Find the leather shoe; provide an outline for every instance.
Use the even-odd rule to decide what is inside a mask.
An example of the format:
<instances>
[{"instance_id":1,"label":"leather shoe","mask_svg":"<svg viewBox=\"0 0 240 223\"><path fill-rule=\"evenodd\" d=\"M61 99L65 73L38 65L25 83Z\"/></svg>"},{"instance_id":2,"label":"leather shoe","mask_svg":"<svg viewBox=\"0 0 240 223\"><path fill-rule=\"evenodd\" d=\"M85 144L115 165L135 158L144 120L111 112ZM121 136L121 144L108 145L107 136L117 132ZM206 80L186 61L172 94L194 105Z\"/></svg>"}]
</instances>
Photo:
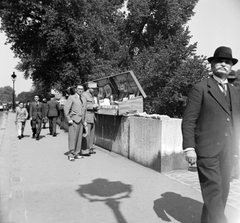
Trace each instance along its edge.
<instances>
[{"instance_id":1,"label":"leather shoe","mask_svg":"<svg viewBox=\"0 0 240 223\"><path fill-rule=\"evenodd\" d=\"M92 149L91 148L89 153L92 154L96 154L96 152Z\"/></svg>"},{"instance_id":2,"label":"leather shoe","mask_svg":"<svg viewBox=\"0 0 240 223\"><path fill-rule=\"evenodd\" d=\"M55 133L54 132L53 137L56 137L58 135Z\"/></svg>"},{"instance_id":3,"label":"leather shoe","mask_svg":"<svg viewBox=\"0 0 240 223\"><path fill-rule=\"evenodd\" d=\"M18 139L21 139L21 136L18 136Z\"/></svg>"},{"instance_id":4,"label":"leather shoe","mask_svg":"<svg viewBox=\"0 0 240 223\"><path fill-rule=\"evenodd\" d=\"M68 160L71 161L75 161L75 158L74 157L70 157L69 155Z\"/></svg>"},{"instance_id":5,"label":"leather shoe","mask_svg":"<svg viewBox=\"0 0 240 223\"><path fill-rule=\"evenodd\" d=\"M77 159L81 159L84 158L84 157L80 155L77 155L73 158Z\"/></svg>"}]
</instances>

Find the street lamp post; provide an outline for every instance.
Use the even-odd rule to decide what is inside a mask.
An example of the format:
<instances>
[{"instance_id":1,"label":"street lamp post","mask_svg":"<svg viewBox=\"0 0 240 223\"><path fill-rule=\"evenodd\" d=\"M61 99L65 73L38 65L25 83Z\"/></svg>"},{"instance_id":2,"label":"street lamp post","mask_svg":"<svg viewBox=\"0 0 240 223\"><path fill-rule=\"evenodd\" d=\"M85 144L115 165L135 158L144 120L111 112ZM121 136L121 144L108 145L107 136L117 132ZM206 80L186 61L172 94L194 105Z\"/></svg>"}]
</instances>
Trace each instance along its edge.
<instances>
[{"instance_id":1,"label":"street lamp post","mask_svg":"<svg viewBox=\"0 0 240 223\"><path fill-rule=\"evenodd\" d=\"M15 112L15 83L17 76L14 71L13 74L11 76L13 83L13 91L12 106L12 111Z\"/></svg>"}]
</instances>

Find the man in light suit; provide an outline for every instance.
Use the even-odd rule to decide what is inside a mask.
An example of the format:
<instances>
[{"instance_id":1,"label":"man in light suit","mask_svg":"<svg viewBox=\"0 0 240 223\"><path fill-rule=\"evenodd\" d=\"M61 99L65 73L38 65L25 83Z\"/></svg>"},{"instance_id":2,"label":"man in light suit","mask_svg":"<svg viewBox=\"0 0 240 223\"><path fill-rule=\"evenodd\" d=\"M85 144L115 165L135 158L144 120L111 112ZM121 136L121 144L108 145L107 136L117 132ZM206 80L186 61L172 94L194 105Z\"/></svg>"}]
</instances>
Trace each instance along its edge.
<instances>
[{"instance_id":1,"label":"man in light suit","mask_svg":"<svg viewBox=\"0 0 240 223\"><path fill-rule=\"evenodd\" d=\"M30 105L30 120L32 128L32 138L35 138L36 136L36 140L38 140L40 139L40 135L42 126L42 119L44 118L42 104L43 103L39 102L39 97L40 96L36 95L34 97L34 103L33 101Z\"/></svg>"},{"instance_id":2,"label":"man in light suit","mask_svg":"<svg viewBox=\"0 0 240 223\"><path fill-rule=\"evenodd\" d=\"M95 133L95 127L96 117L95 113L98 111L99 107L98 103L95 101L94 97L94 93L97 88L97 83L93 82L88 82L87 84L87 88L88 88L83 94L87 101L87 109L86 118L88 129L88 135L84 138L83 139L83 144L82 155L88 155L97 153L93 150L93 145Z\"/></svg>"},{"instance_id":3,"label":"man in light suit","mask_svg":"<svg viewBox=\"0 0 240 223\"><path fill-rule=\"evenodd\" d=\"M50 136L51 134L54 138L55 137L57 136L56 132L57 120L59 113L59 103L56 101L55 96L54 94L51 94L50 97L51 98L50 101L47 102L47 116L49 120L49 126Z\"/></svg>"},{"instance_id":4,"label":"man in light suit","mask_svg":"<svg viewBox=\"0 0 240 223\"><path fill-rule=\"evenodd\" d=\"M220 47L215 50L213 57L209 57L208 60L211 65L211 69L213 73L210 77L193 86L188 98L187 106L183 116L182 124L183 142L183 148L185 152L187 161L191 164L197 163L197 169L204 203L202 211L201 223L226 223L227 219L224 213L229 191L230 180L233 161L233 157L239 153L238 146L239 141L240 113L240 102L238 93L234 87L228 83L228 75L230 74L232 66L236 64L238 60L232 57L232 50L227 47Z\"/></svg>"},{"instance_id":5,"label":"man in light suit","mask_svg":"<svg viewBox=\"0 0 240 223\"><path fill-rule=\"evenodd\" d=\"M64 107L64 113L67 119L69 127L68 132L68 137L69 151L68 158L70 161L74 161L75 159L79 159L84 157L79 154L81 153L82 137L87 135L88 134L86 118L86 108L87 104L86 100L82 95L84 89L82 85L78 85L76 89L76 93L74 95L70 95L68 98L66 103Z\"/></svg>"}]
</instances>

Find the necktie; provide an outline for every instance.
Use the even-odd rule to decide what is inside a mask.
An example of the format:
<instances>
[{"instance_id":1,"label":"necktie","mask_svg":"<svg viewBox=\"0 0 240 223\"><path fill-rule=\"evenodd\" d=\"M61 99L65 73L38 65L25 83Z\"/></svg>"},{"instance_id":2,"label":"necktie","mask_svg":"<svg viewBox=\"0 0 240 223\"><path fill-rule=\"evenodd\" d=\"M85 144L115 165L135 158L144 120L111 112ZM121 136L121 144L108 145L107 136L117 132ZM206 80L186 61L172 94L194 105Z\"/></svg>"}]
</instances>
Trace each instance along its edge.
<instances>
[{"instance_id":1,"label":"necktie","mask_svg":"<svg viewBox=\"0 0 240 223\"><path fill-rule=\"evenodd\" d=\"M80 102L83 104L82 97L83 96L79 95Z\"/></svg>"},{"instance_id":2,"label":"necktie","mask_svg":"<svg viewBox=\"0 0 240 223\"><path fill-rule=\"evenodd\" d=\"M226 97L227 94L227 84L225 83L219 83L219 84L222 88L223 92Z\"/></svg>"}]
</instances>

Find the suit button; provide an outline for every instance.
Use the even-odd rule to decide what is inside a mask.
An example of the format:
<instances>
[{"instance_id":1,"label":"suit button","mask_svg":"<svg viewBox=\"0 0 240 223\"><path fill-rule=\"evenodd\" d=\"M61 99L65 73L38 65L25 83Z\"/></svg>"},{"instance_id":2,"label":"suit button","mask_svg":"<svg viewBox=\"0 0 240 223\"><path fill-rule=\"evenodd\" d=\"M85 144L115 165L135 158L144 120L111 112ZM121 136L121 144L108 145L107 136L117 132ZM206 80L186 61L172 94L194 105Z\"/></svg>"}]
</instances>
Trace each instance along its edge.
<instances>
[{"instance_id":1,"label":"suit button","mask_svg":"<svg viewBox=\"0 0 240 223\"><path fill-rule=\"evenodd\" d=\"M230 118L227 118L228 123L230 120Z\"/></svg>"},{"instance_id":2,"label":"suit button","mask_svg":"<svg viewBox=\"0 0 240 223\"><path fill-rule=\"evenodd\" d=\"M226 136L228 136L228 133L223 134Z\"/></svg>"}]
</instances>

